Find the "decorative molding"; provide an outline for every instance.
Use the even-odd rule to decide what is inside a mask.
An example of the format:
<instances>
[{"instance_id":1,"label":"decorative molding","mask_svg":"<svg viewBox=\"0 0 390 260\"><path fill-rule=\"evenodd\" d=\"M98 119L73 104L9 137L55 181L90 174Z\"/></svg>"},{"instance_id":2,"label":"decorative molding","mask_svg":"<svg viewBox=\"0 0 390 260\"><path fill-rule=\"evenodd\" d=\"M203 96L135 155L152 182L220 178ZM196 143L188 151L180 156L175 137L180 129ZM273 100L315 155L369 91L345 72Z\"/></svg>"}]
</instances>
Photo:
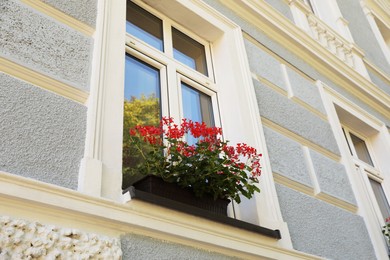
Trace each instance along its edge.
<instances>
[{"instance_id":1,"label":"decorative molding","mask_svg":"<svg viewBox=\"0 0 390 260\"><path fill-rule=\"evenodd\" d=\"M119 239L84 232L76 229L62 228L51 225L47 225L37 222L31 222L24 220L12 218L8 216L2 216L0 219L0 258L3 259L98 259L121 259L122 255L121 247Z\"/></svg>"},{"instance_id":2,"label":"decorative molding","mask_svg":"<svg viewBox=\"0 0 390 260\"><path fill-rule=\"evenodd\" d=\"M21 0L22 2L39 11L53 18L62 23L67 25L76 30L88 36L92 36L95 31L95 29L66 14L51 6L41 1L37 0Z\"/></svg>"},{"instance_id":3,"label":"decorative molding","mask_svg":"<svg viewBox=\"0 0 390 260\"><path fill-rule=\"evenodd\" d=\"M302 59L317 70L322 72L324 76L333 79L334 83L342 87L373 107L385 116L390 114L390 96L384 92L362 75L358 73L335 56L313 39L307 37L307 33L293 24L282 15L273 9L269 4L264 1L243 0L238 3L231 1L224 3L242 17L258 27L265 34Z\"/></svg>"},{"instance_id":4,"label":"decorative molding","mask_svg":"<svg viewBox=\"0 0 390 260\"><path fill-rule=\"evenodd\" d=\"M359 68L356 64L355 58L361 59L364 55L363 51L354 44L347 40L313 13L308 7L308 6L301 1L292 0L288 3L295 6L303 13L307 20L309 27L308 34L321 45L338 58L342 61L348 66L356 70ZM345 26L349 23L344 17L339 17L338 20Z\"/></svg>"},{"instance_id":5,"label":"decorative molding","mask_svg":"<svg viewBox=\"0 0 390 260\"><path fill-rule=\"evenodd\" d=\"M318 17L311 13L307 16L309 27L310 25L311 32L310 36L334 55L342 61L347 65L355 69L355 64L353 56L354 46L350 42L346 40L340 35L325 23L321 21Z\"/></svg>"},{"instance_id":6,"label":"decorative molding","mask_svg":"<svg viewBox=\"0 0 390 260\"><path fill-rule=\"evenodd\" d=\"M305 146L309 147L309 148L318 152L337 162L340 160L340 156L335 154L316 144L282 127L277 124L266 118L262 117L261 120L264 126L266 126L280 133L285 136L286 136Z\"/></svg>"},{"instance_id":7,"label":"decorative molding","mask_svg":"<svg viewBox=\"0 0 390 260\"><path fill-rule=\"evenodd\" d=\"M50 91L67 98L80 103L85 104L89 95L88 93L78 89L54 79L34 71L4 58L0 58L0 72L4 72L15 77L23 80L37 86Z\"/></svg>"},{"instance_id":8,"label":"decorative molding","mask_svg":"<svg viewBox=\"0 0 390 260\"><path fill-rule=\"evenodd\" d=\"M168 209L140 201L132 200L124 204L101 198L91 196L72 190L3 172L0 172L0 213L11 212L15 218L22 218L14 216L28 216L33 215L35 219L50 219L50 223L66 223L66 227L73 224L77 227L85 227L89 229L102 231L117 235L129 233L134 233L159 239L233 256L244 259L255 259L264 258L268 259L315 260L320 260L320 257L282 247L278 241L255 233L235 228L216 222L199 218L191 215Z\"/></svg>"}]
</instances>

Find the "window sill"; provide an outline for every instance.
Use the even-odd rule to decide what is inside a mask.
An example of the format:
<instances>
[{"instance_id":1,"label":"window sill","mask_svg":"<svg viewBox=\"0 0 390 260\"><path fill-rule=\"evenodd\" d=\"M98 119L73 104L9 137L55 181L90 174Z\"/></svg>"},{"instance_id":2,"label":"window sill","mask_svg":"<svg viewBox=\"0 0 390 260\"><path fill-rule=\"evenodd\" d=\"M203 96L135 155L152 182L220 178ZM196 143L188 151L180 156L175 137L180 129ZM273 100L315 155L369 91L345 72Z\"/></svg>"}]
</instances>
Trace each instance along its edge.
<instances>
[{"instance_id":1,"label":"window sill","mask_svg":"<svg viewBox=\"0 0 390 260\"><path fill-rule=\"evenodd\" d=\"M281 235L279 230L274 230L263 227L232 218L225 216L212 213L208 211L178 202L146 192L138 190L132 188L130 192L131 198L132 199L150 203L160 206L175 210L195 216L203 218L223 224L259 234L272 238L281 239Z\"/></svg>"}]
</instances>

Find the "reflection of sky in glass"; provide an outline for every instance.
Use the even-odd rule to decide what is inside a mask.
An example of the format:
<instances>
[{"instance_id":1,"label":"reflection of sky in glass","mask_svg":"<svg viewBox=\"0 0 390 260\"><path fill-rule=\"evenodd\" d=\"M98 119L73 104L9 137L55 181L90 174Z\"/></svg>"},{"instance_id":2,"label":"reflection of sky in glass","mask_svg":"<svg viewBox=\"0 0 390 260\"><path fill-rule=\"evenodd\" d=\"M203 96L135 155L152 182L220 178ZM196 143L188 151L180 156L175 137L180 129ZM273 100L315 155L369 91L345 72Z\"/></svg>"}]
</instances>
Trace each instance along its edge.
<instances>
[{"instance_id":1,"label":"reflection of sky in glass","mask_svg":"<svg viewBox=\"0 0 390 260\"><path fill-rule=\"evenodd\" d=\"M163 44L162 40L145 31L129 22L130 21L126 21L126 32L138 38L152 46L161 51L163 50Z\"/></svg>"},{"instance_id":2,"label":"reflection of sky in glass","mask_svg":"<svg viewBox=\"0 0 390 260\"><path fill-rule=\"evenodd\" d=\"M177 50L178 49L174 49L174 58L184 64L190 67L191 68L196 70L196 64L194 59Z\"/></svg>"},{"instance_id":3,"label":"reflection of sky in glass","mask_svg":"<svg viewBox=\"0 0 390 260\"><path fill-rule=\"evenodd\" d=\"M146 97L153 95L158 98L160 97L160 87L159 70L156 69L128 55L126 55L125 64L125 92L124 96L128 101L133 95L135 98L139 98L143 95Z\"/></svg>"},{"instance_id":4,"label":"reflection of sky in glass","mask_svg":"<svg viewBox=\"0 0 390 260\"><path fill-rule=\"evenodd\" d=\"M182 87L182 92L183 112L183 117L191 120L195 122L201 122L203 121L201 109L200 98L200 93L197 91L193 89L182 83L181 85ZM198 138L196 138L188 134L186 135L187 143L191 145L195 144L198 140Z\"/></svg>"},{"instance_id":5,"label":"reflection of sky in glass","mask_svg":"<svg viewBox=\"0 0 390 260\"><path fill-rule=\"evenodd\" d=\"M182 92L183 112L184 118L190 119L193 121L198 122L202 122L202 117L200 103L200 96L199 92L191 88L190 88L184 84L182 84Z\"/></svg>"}]
</instances>

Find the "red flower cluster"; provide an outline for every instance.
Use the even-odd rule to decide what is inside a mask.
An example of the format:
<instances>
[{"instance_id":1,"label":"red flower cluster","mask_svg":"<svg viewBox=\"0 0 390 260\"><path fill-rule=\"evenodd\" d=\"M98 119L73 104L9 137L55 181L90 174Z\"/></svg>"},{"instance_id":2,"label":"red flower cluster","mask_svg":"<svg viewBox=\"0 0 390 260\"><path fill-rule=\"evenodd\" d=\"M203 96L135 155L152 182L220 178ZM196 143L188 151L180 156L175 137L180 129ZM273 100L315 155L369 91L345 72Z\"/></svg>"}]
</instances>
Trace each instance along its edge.
<instances>
[{"instance_id":1,"label":"red flower cluster","mask_svg":"<svg viewBox=\"0 0 390 260\"><path fill-rule=\"evenodd\" d=\"M221 197L230 197L240 202L239 193L250 198L255 191L259 191L255 184L261 173L261 169L260 160L262 155L257 153L256 149L243 143L238 143L236 147L228 145L228 142L222 140L222 129L218 127L208 127L204 122L200 123L185 119L183 119L180 125L175 124L173 118L163 117L159 127L149 126L140 126L130 129L130 133L132 145L140 145L140 141L146 143L152 151L145 157L147 167L141 166L139 170L149 174L147 171L155 171L165 179L174 182L183 183L183 186L191 187L200 194L207 193L214 193L214 196ZM184 140L190 136L196 138L196 144L189 144ZM165 150L165 157L162 157L162 150Z\"/></svg>"}]
</instances>

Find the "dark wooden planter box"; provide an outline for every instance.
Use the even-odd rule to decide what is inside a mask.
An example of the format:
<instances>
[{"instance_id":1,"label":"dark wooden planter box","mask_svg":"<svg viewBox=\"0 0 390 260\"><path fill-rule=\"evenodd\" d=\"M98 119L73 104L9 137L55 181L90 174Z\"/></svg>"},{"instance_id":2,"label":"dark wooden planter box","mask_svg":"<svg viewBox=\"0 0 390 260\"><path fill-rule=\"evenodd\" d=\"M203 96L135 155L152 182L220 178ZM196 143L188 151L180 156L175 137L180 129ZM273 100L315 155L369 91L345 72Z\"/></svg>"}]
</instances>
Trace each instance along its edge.
<instances>
[{"instance_id":1,"label":"dark wooden planter box","mask_svg":"<svg viewBox=\"0 0 390 260\"><path fill-rule=\"evenodd\" d=\"M149 193L182 203L188 205L215 213L215 214L227 216L227 207L231 200L225 199L219 199L215 200L210 196L200 198L195 196L192 190L188 188L183 188L174 183L168 183L164 181L160 178L152 175L149 175L144 178L140 180L133 184L134 188L137 190Z\"/></svg>"},{"instance_id":2,"label":"dark wooden planter box","mask_svg":"<svg viewBox=\"0 0 390 260\"><path fill-rule=\"evenodd\" d=\"M238 228L264 235L276 239L280 239L281 235L279 230L273 230L236 219L227 216L227 207L230 202L229 200L219 200L216 202L211 198L197 198L190 189L184 189L174 184L165 182L161 179L152 175L150 175L136 182L130 187L124 190L123 193L129 192L132 199L139 200L175 210L221 223Z\"/></svg>"}]
</instances>

